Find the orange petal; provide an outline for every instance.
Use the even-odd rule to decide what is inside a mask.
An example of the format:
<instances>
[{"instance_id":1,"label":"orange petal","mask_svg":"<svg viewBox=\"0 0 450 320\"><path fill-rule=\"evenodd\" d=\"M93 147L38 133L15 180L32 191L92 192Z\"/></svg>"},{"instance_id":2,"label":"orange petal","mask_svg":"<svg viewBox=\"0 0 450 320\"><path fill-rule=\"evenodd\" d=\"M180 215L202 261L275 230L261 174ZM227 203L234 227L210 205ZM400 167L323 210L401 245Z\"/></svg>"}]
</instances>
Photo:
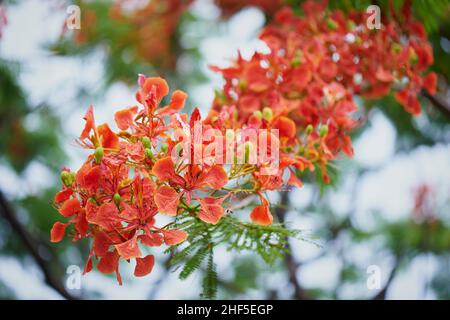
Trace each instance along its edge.
<instances>
[{"instance_id":1,"label":"orange petal","mask_svg":"<svg viewBox=\"0 0 450 320\"><path fill-rule=\"evenodd\" d=\"M255 207L252 211L250 215L251 220L255 223L264 226L271 225L273 221L273 218L270 212L268 205L262 205Z\"/></svg>"},{"instance_id":2,"label":"orange petal","mask_svg":"<svg viewBox=\"0 0 450 320\"><path fill-rule=\"evenodd\" d=\"M94 106L90 105L83 119L86 121L85 126L80 136L80 139L84 139L89 137L89 134L92 129L94 129L95 125L95 123L93 111L93 107Z\"/></svg>"},{"instance_id":3,"label":"orange petal","mask_svg":"<svg viewBox=\"0 0 450 320\"><path fill-rule=\"evenodd\" d=\"M119 141L117 135L109 128L108 124L105 123L97 127L97 131L101 139L102 146L105 148L112 149L118 149L119 145Z\"/></svg>"},{"instance_id":4,"label":"orange petal","mask_svg":"<svg viewBox=\"0 0 450 320\"><path fill-rule=\"evenodd\" d=\"M184 92L180 90L175 90L171 98L170 104L160 109L159 108L158 114L163 116L165 115L169 115L177 112L183 108L185 104L185 102L187 98L187 94Z\"/></svg>"},{"instance_id":5,"label":"orange petal","mask_svg":"<svg viewBox=\"0 0 450 320\"><path fill-rule=\"evenodd\" d=\"M163 237L160 234L156 233L152 233L151 236L147 235L141 235L138 237L142 244L149 246L161 246L164 241Z\"/></svg>"},{"instance_id":6,"label":"orange petal","mask_svg":"<svg viewBox=\"0 0 450 320\"><path fill-rule=\"evenodd\" d=\"M434 95L436 92L437 81L437 77L436 73L432 72L431 71L423 80L423 84L426 90L432 95Z\"/></svg>"},{"instance_id":7,"label":"orange petal","mask_svg":"<svg viewBox=\"0 0 450 320\"><path fill-rule=\"evenodd\" d=\"M296 132L296 126L294 122L290 119L284 116L281 116L274 121L273 126L274 128L279 130L279 136L281 137L292 138L295 136Z\"/></svg>"},{"instance_id":8,"label":"orange petal","mask_svg":"<svg viewBox=\"0 0 450 320\"><path fill-rule=\"evenodd\" d=\"M93 248L95 255L100 256L100 257L104 256L108 253L110 245L111 245L111 241L107 234L104 232L100 231L95 234L93 242Z\"/></svg>"},{"instance_id":9,"label":"orange petal","mask_svg":"<svg viewBox=\"0 0 450 320\"><path fill-rule=\"evenodd\" d=\"M199 219L208 223L215 224L219 222L221 218L224 214L224 209L222 205L223 198L218 199L211 197L206 197L199 200L201 208L198 215Z\"/></svg>"},{"instance_id":10,"label":"orange petal","mask_svg":"<svg viewBox=\"0 0 450 320\"><path fill-rule=\"evenodd\" d=\"M54 199L54 202L58 205L68 200L73 193L72 189L65 189L57 193Z\"/></svg>"},{"instance_id":11,"label":"orange petal","mask_svg":"<svg viewBox=\"0 0 450 320\"><path fill-rule=\"evenodd\" d=\"M157 190L155 194L154 199L160 213L165 214L171 216L175 216L177 215L179 200L181 196L176 190L168 186L160 186Z\"/></svg>"},{"instance_id":12,"label":"orange petal","mask_svg":"<svg viewBox=\"0 0 450 320\"><path fill-rule=\"evenodd\" d=\"M60 222L56 222L53 226L51 230L51 240L49 241L56 243L56 242L60 242L64 236L66 228L67 228L68 224L64 224Z\"/></svg>"},{"instance_id":13,"label":"orange petal","mask_svg":"<svg viewBox=\"0 0 450 320\"><path fill-rule=\"evenodd\" d=\"M145 276L151 272L154 266L155 258L154 260L154 255L147 255L146 257L142 258L136 258L136 265L135 269L134 274L137 277L141 277Z\"/></svg>"},{"instance_id":14,"label":"orange petal","mask_svg":"<svg viewBox=\"0 0 450 320\"><path fill-rule=\"evenodd\" d=\"M212 167L211 167L207 173L205 179L204 177L203 183L209 186L214 189L220 189L228 183L228 177L227 173L223 167L224 166L216 165Z\"/></svg>"},{"instance_id":15,"label":"orange petal","mask_svg":"<svg viewBox=\"0 0 450 320\"><path fill-rule=\"evenodd\" d=\"M60 209L59 210L59 211L63 216L68 217L75 215L81 208L79 200L77 198L73 198L64 202L64 203Z\"/></svg>"},{"instance_id":16,"label":"orange petal","mask_svg":"<svg viewBox=\"0 0 450 320\"><path fill-rule=\"evenodd\" d=\"M115 245L115 247L120 256L121 257L126 260L133 258L140 257L141 257L141 253L139 247L137 243L137 237L132 237L131 239L127 241L120 244Z\"/></svg>"},{"instance_id":17,"label":"orange petal","mask_svg":"<svg viewBox=\"0 0 450 320\"><path fill-rule=\"evenodd\" d=\"M143 89L146 94L150 93L153 89L154 87L157 102L159 103L162 99L164 97L168 94L169 90L169 88L167 82L163 79L159 77L149 77L151 78L146 78L143 87Z\"/></svg>"},{"instance_id":18,"label":"orange petal","mask_svg":"<svg viewBox=\"0 0 450 320\"><path fill-rule=\"evenodd\" d=\"M138 110L137 106L117 111L115 114L115 120L118 127L122 130L126 130L132 125L134 117Z\"/></svg>"},{"instance_id":19,"label":"orange petal","mask_svg":"<svg viewBox=\"0 0 450 320\"><path fill-rule=\"evenodd\" d=\"M174 168L174 164L172 159L169 155L169 157L163 158L158 160L154 165L152 171L159 181L162 182L170 179L176 174Z\"/></svg>"},{"instance_id":20,"label":"orange petal","mask_svg":"<svg viewBox=\"0 0 450 320\"><path fill-rule=\"evenodd\" d=\"M115 204L111 202L112 203L107 203L100 206L97 212L93 222L106 230L112 230L119 224L121 219L120 219L118 210Z\"/></svg>"},{"instance_id":21,"label":"orange petal","mask_svg":"<svg viewBox=\"0 0 450 320\"><path fill-rule=\"evenodd\" d=\"M171 230L165 230L163 231L164 237L164 242L168 245L176 245L180 243L181 243L187 239L188 235L185 231L181 230L173 229L169 229Z\"/></svg>"},{"instance_id":22,"label":"orange petal","mask_svg":"<svg viewBox=\"0 0 450 320\"><path fill-rule=\"evenodd\" d=\"M108 274L112 273L118 269L119 256L116 251L112 251L114 252L109 252L104 256L101 258L97 265L97 268L101 273Z\"/></svg>"}]
</instances>

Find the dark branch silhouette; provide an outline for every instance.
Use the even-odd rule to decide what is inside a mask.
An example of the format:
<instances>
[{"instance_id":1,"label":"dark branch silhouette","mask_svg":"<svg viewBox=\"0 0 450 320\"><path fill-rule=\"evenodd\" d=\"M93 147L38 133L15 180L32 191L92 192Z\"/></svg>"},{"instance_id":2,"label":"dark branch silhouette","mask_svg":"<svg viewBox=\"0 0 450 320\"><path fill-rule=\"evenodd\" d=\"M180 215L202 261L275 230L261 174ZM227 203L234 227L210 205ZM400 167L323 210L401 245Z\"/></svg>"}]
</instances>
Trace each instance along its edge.
<instances>
[{"instance_id":1,"label":"dark branch silhouette","mask_svg":"<svg viewBox=\"0 0 450 320\"><path fill-rule=\"evenodd\" d=\"M39 253L40 244L22 225L18 220L12 208L0 189L0 213L10 225L14 232L21 240L23 244L32 256L43 273L45 278L45 282L62 296L67 299L73 300L78 299L71 295L65 288L63 284L59 279L55 277L51 269L47 260Z\"/></svg>"}]
</instances>

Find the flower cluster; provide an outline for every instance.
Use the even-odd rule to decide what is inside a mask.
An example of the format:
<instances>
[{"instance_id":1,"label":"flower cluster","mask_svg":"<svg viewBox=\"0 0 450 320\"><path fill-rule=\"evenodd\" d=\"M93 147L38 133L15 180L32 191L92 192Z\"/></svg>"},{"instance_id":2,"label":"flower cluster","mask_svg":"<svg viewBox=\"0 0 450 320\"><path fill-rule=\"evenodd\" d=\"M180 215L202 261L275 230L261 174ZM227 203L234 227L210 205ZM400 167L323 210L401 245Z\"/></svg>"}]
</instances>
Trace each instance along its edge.
<instances>
[{"instance_id":1,"label":"flower cluster","mask_svg":"<svg viewBox=\"0 0 450 320\"><path fill-rule=\"evenodd\" d=\"M353 11L346 15L341 10L327 11L327 1L308 1L303 4L304 17L295 15L290 7L283 8L276 13L274 21L264 28L260 36L271 51L266 54L256 52L248 61L239 55L233 66L225 68L211 67L213 71L221 73L225 81L223 89L217 92L209 118L216 120L225 113L235 112L235 123L228 123L232 126L271 127L280 128L281 148L281 158L301 169L307 166L312 169L320 168L324 181L328 183L327 164L342 151L350 157L354 154L349 134L359 123L352 114L358 109L353 99L356 94L369 99L385 97L391 90L395 90L395 97L407 111L415 115L420 113L420 105L416 95L424 88L434 95L436 84L436 76L433 72L424 76L424 72L433 62L432 48L427 41L423 26L412 18L406 6L401 24L395 19L383 21L381 29L370 30L366 24L368 13Z\"/></svg>"},{"instance_id":2,"label":"flower cluster","mask_svg":"<svg viewBox=\"0 0 450 320\"><path fill-rule=\"evenodd\" d=\"M76 173L64 168L61 174L63 188L55 197L54 202L60 214L70 220L66 223L56 222L51 231L51 242L61 241L69 224L74 226L73 239L78 240L87 237L93 238L93 244L85 269L88 273L92 268L94 258L98 259L97 269L105 274L115 272L120 283L119 258L126 260L136 259L135 276L142 276L151 272L154 262L154 255L142 256L140 246L176 245L184 241L188 236L185 231L156 226L156 214L175 216L183 212L190 212L206 223L217 224L225 212L223 202L232 198L237 189L224 187L231 181L248 175L259 167L267 166L271 158L251 162L250 144L246 143L232 156L231 165L225 164L221 156L229 146L229 140L238 145L238 138L228 131L226 140L220 130L201 120L199 110L195 109L191 116L179 112L184 106L187 95L179 90L174 91L169 104L159 107L162 100L170 92L166 81L160 78L149 78L139 75L140 90L135 95L140 104L115 112L115 122L120 131L116 133L106 124L96 125L92 105L84 116L85 126L78 140L82 147L92 151L87 160ZM266 225L272 222L267 200L261 195L262 205L252 210L251 219L256 223ZM271 134L262 130L256 138L261 140ZM204 132L199 136L194 135L199 129ZM243 158L241 162L237 161L241 153ZM272 140L277 141L277 137L273 135ZM254 189L248 191L260 194ZM214 130L209 135L208 130Z\"/></svg>"},{"instance_id":3,"label":"flower cluster","mask_svg":"<svg viewBox=\"0 0 450 320\"><path fill-rule=\"evenodd\" d=\"M94 258L98 260L97 269L105 273L115 273L120 283L119 260L136 259L135 276L143 276L151 272L154 262L154 255L142 255L141 246L178 245L188 238L188 234L171 223L158 228L157 218L159 214L175 217L185 213L207 225L217 225L226 213L225 209L241 193L258 197L260 202L250 213L250 220L262 226L269 226L274 221L264 191L278 190L285 185L301 186L300 174L305 171L319 171L326 184L330 180L327 170L330 162L342 152L349 156L354 155L350 134L360 124L353 114L358 109L353 97L378 98L388 95L393 89L396 98L409 113L418 114L421 108L416 95L424 88L431 93L435 92L436 74L423 74L433 60L432 51L422 26L411 18L407 6L403 11L401 24L398 16L384 21L380 30L370 30L366 25L367 13L357 12L326 11L326 2L306 1L303 6L304 16L296 16L289 7L281 9L260 36L270 49L270 53L256 53L247 61L239 55L233 66L226 68L211 67L223 75L225 82L222 90L218 91L208 116L202 120L198 108L189 115L181 112L188 95L176 89L167 105L162 105L170 90L164 79L140 75L138 79L139 89L136 94L137 105L115 112L115 121L119 131L115 132L106 124L96 125L92 106L85 115L86 124L77 142L92 153L76 173L64 168L61 174L63 189L55 196L55 204L61 215L69 219L67 223L56 222L51 231L51 241L60 242L68 225L74 225L73 240L90 237L94 240L84 272L92 270Z\"/></svg>"}]
</instances>

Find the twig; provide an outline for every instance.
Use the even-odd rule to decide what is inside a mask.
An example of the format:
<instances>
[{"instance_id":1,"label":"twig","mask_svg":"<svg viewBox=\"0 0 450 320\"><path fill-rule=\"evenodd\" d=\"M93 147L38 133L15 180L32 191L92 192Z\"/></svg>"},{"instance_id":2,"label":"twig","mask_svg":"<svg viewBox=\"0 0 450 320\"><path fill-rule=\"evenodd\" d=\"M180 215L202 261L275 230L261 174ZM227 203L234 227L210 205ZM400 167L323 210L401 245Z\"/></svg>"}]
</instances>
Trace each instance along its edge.
<instances>
[{"instance_id":1,"label":"twig","mask_svg":"<svg viewBox=\"0 0 450 320\"><path fill-rule=\"evenodd\" d=\"M396 258L394 265L387 281L383 288L371 299L374 300L384 300L386 299L386 295L389 288L392 283L399 268L400 264L400 258Z\"/></svg>"},{"instance_id":2,"label":"twig","mask_svg":"<svg viewBox=\"0 0 450 320\"><path fill-rule=\"evenodd\" d=\"M300 300L306 299L305 292L301 286L297 278L297 272L300 264L296 261L291 252L292 249L288 238L286 244L287 253L285 255L285 262L287 269L289 277L289 282L293 285L294 289L294 298ZM281 199L280 202L280 206L276 206L275 213L278 218L280 223L285 224L286 209L289 203L289 192L287 191L285 192L280 192Z\"/></svg>"},{"instance_id":3,"label":"twig","mask_svg":"<svg viewBox=\"0 0 450 320\"><path fill-rule=\"evenodd\" d=\"M46 283L60 294L60 295L69 300L76 300L77 298L68 293L62 283L53 274L47 260L43 258L39 251L39 242L33 237L28 232L17 219L12 209L4 195L0 189L0 211L4 218L7 220L11 227L21 240L26 248L34 259L44 275Z\"/></svg>"}]
</instances>

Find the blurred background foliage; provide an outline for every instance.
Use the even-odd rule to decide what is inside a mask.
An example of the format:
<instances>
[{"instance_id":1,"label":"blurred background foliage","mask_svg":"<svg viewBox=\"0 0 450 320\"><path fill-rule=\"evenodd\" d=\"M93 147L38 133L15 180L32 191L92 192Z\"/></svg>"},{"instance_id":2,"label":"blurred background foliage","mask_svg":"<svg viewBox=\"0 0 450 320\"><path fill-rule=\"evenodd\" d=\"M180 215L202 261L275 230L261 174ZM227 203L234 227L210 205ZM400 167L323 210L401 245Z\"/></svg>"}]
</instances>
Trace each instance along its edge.
<instances>
[{"instance_id":1,"label":"blurred background foliage","mask_svg":"<svg viewBox=\"0 0 450 320\"><path fill-rule=\"evenodd\" d=\"M232 261L227 264L227 272L219 276L219 298L243 298L256 296L262 298L340 298L345 297L383 299L389 296L389 290L394 280L418 258L434 259L434 272L428 272L423 296L450 300L450 190L438 193L425 181L412 191L414 202L402 219L386 219L378 212L372 212L372 228L362 228L355 217L358 213L354 203L364 177L381 168L347 159L338 162L332 176L332 186L322 186L319 179L304 179L311 195L307 204L300 208L295 204L299 193L285 192L288 196L272 195L277 201L274 205L282 222L290 223L300 216L306 216L314 222L313 235L322 245L315 256L304 259L292 240L288 246L291 253L273 266L268 267L252 254L229 254ZM64 12L69 4L79 4L82 13L81 30L62 30L60 38L44 47L50 55L80 59L100 53L103 74L100 92L104 92L119 82L134 88L137 73L166 76L172 86L188 91L208 81L199 47L203 38L210 34L223 32L223 24L250 5L262 11L267 22L281 5L290 5L299 11L301 1L237 0L214 0L216 14L208 18L192 14L192 7L200 4L193 0L162 0L142 1L138 10L129 10L130 0L118 1L87 0L65 1L48 0L52 8ZM19 180L20 192L11 192L4 187L1 191L0 257L18 259L24 265L36 265L44 282L64 298L87 298L102 297L101 288L69 293L64 286L65 267L70 264L80 264L88 254L88 243L73 245L66 239L56 247L49 244L49 231L58 214L52 208L52 198L59 186L59 171L67 160L66 147L61 143L64 132L63 120L48 100L34 105L21 83L22 63L0 58L0 178ZM450 75L450 2L446 0L412 1L414 15L423 22L434 49L435 59L433 70L439 74L438 92L435 97L422 96L423 116L413 119L390 97L375 101L359 101L367 122L355 132L354 140L358 141L373 125L376 118L382 115L394 129L395 149L393 156L411 154L425 146L450 145L449 79ZM351 253L364 245L375 256L381 253L388 266L382 288L375 292L347 293L354 285L365 286L366 267ZM301 270L328 256L337 257L338 280L328 289L302 283ZM363 10L370 4L378 4L384 13L390 11L390 1L331 0L328 7L348 10L355 8ZM37 169L47 172L45 186L37 189L27 186L27 182ZM169 266L165 262L160 278L154 282L147 297L158 298L157 292L164 283ZM341 189L351 202L345 210L336 210L334 194ZM0 298L17 298L14 289L0 278ZM0 22L6 9L20 4L15 1L1 1ZM88 90L78 95L85 99L102 93ZM187 297L197 298L199 292L191 292ZM398 9L404 1L392 1ZM8 26L0 23L0 35Z\"/></svg>"}]
</instances>

